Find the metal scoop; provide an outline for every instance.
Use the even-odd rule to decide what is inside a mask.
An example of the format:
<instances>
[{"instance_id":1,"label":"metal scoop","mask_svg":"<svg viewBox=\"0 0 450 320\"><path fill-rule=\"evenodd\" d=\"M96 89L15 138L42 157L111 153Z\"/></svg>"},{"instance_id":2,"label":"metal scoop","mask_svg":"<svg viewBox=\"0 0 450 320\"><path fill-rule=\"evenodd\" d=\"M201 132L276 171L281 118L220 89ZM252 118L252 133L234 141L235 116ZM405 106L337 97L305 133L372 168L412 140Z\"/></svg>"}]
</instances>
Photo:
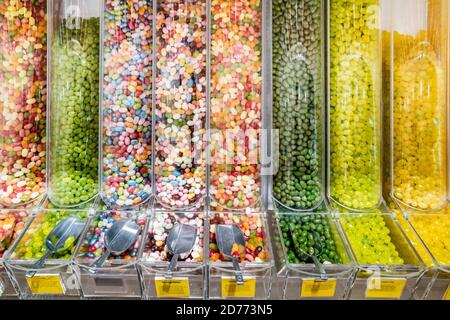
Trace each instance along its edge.
<instances>
[{"instance_id":1,"label":"metal scoop","mask_svg":"<svg viewBox=\"0 0 450 320\"><path fill-rule=\"evenodd\" d=\"M166 244L169 250L173 255L168 268L167 274L167 278L171 278L174 270L175 270L180 255L190 252L194 247L197 235L197 228L187 224L176 224L171 230L168 236Z\"/></svg>"},{"instance_id":2,"label":"metal scoop","mask_svg":"<svg viewBox=\"0 0 450 320\"><path fill-rule=\"evenodd\" d=\"M319 272L321 281L322 280L326 280L328 279L328 275L327 275L322 263L318 259L316 254L312 254L303 249L296 236L292 236L293 241L297 252L301 255L304 260L308 260L305 258L308 257L312 259L317 271ZM318 250L318 255L322 254L323 248L320 242L320 239L314 239L315 241L314 247Z\"/></svg>"},{"instance_id":3,"label":"metal scoop","mask_svg":"<svg viewBox=\"0 0 450 320\"><path fill-rule=\"evenodd\" d=\"M92 264L89 270L92 273L96 273L97 269L101 267L110 255L111 254L119 255L128 249L137 241L140 231L139 226L134 222L128 219L122 219L114 223L110 229L106 232L105 237L105 246L107 250Z\"/></svg>"},{"instance_id":4,"label":"metal scoop","mask_svg":"<svg viewBox=\"0 0 450 320\"><path fill-rule=\"evenodd\" d=\"M218 247L220 251L224 257L232 260L235 273L236 283L239 285L243 285L244 281L242 273L239 266L239 256L233 255L232 250L234 244L241 246L245 248L245 239L243 234L240 228L236 225L217 225L216 232L216 238Z\"/></svg>"},{"instance_id":5,"label":"metal scoop","mask_svg":"<svg viewBox=\"0 0 450 320\"><path fill-rule=\"evenodd\" d=\"M77 218L72 217L61 220L48 235L45 241L45 244L47 248L47 252L32 266L32 270L26 273L26 278L32 278L36 274L38 269L41 269L44 265L48 257L55 253L69 249L77 240L81 234L85 226L85 222L84 222Z\"/></svg>"}]
</instances>

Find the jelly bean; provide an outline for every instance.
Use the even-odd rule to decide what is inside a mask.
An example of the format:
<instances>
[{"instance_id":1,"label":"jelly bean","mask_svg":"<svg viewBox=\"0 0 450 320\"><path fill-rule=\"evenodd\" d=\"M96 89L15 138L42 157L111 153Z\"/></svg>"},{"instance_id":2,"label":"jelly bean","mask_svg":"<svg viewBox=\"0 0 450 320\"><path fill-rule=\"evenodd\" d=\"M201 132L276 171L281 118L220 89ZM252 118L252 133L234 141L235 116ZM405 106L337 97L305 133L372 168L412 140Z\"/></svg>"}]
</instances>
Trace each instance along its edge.
<instances>
[{"instance_id":1,"label":"jelly bean","mask_svg":"<svg viewBox=\"0 0 450 320\"><path fill-rule=\"evenodd\" d=\"M380 9L378 0L331 0L330 5L330 137L330 196L338 203L351 209L366 210L377 207L381 199L380 162L380 140L381 136L380 115L381 100L380 93L381 71L380 58L379 13Z\"/></svg>"},{"instance_id":2,"label":"jelly bean","mask_svg":"<svg viewBox=\"0 0 450 320\"><path fill-rule=\"evenodd\" d=\"M207 55L206 40L206 2L193 0L166 0L158 2L158 13L156 22L157 36L156 114L155 141L155 178L157 198L162 205L171 208L181 208L192 207L206 194L205 180L206 170L205 152L206 116L206 59Z\"/></svg>"},{"instance_id":3,"label":"jelly bean","mask_svg":"<svg viewBox=\"0 0 450 320\"><path fill-rule=\"evenodd\" d=\"M87 221L87 210L75 210L77 211L62 210L49 206L50 210L43 210L36 216L31 224L26 231L13 253L12 258L15 259L24 259L28 260L41 258L47 251L45 241L48 235L61 220L70 217L76 217ZM51 259L62 259L66 260L70 259L76 247L76 242L72 246L64 248L64 249L55 253L50 256Z\"/></svg>"},{"instance_id":4,"label":"jelly bean","mask_svg":"<svg viewBox=\"0 0 450 320\"><path fill-rule=\"evenodd\" d=\"M77 257L82 261L87 262L94 260L100 256L106 251L104 240L105 233L111 228L114 223L123 219L129 219L137 224L143 232L146 221L146 215L137 211L129 212L123 212L109 211L105 210L94 217L84 238ZM140 234L138 240L128 249L120 255L111 254L108 260L119 260L117 259L129 260L137 257L141 241L142 234L141 236Z\"/></svg>"},{"instance_id":5,"label":"jelly bean","mask_svg":"<svg viewBox=\"0 0 450 320\"><path fill-rule=\"evenodd\" d=\"M341 252L339 252L336 243L338 241L335 232L331 227L327 218L321 215L306 215L302 216L294 215L285 215L280 218L280 227L284 244L287 251L287 257L290 263L294 264L307 263L313 263L313 259L308 255L315 255L321 263L328 264L341 264L344 260Z\"/></svg>"},{"instance_id":6,"label":"jelly bean","mask_svg":"<svg viewBox=\"0 0 450 320\"><path fill-rule=\"evenodd\" d=\"M450 219L449 210L447 207L446 214L411 214L409 217L411 224L439 265L444 266L450 266L450 236L449 232L450 228Z\"/></svg>"},{"instance_id":7,"label":"jelly bean","mask_svg":"<svg viewBox=\"0 0 450 320\"><path fill-rule=\"evenodd\" d=\"M218 213L210 218L210 241L209 254L211 262L225 261L223 255L219 252L216 241L216 225L219 224L228 224L226 225L234 224L238 225L243 232L246 244L245 250L247 254L240 257L240 262L253 262L260 263L265 262L270 258L268 249L266 243L266 233L261 214L246 214Z\"/></svg>"},{"instance_id":8,"label":"jelly bean","mask_svg":"<svg viewBox=\"0 0 450 320\"><path fill-rule=\"evenodd\" d=\"M99 18L77 18L77 23L64 19L60 20L53 38L51 53L52 58L51 73L50 135L49 180L49 198L56 205L63 207L77 205L87 201L95 196L98 191L98 143L99 139L98 124L99 96Z\"/></svg>"},{"instance_id":9,"label":"jelly bean","mask_svg":"<svg viewBox=\"0 0 450 320\"><path fill-rule=\"evenodd\" d=\"M204 238L204 215L201 213L167 213L157 213L153 220L147 236L144 251L143 259L148 262L161 261L170 261L172 255L167 248L166 241L171 230L177 223L190 225L197 228L197 237L193 248L191 252L181 255L180 256L179 261L194 262L203 262Z\"/></svg>"},{"instance_id":10,"label":"jelly bean","mask_svg":"<svg viewBox=\"0 0 450 320\"><path fill-rule=\"evenodd\" d=\"M259 164L261 117L262 69L262 56L261 29L262 25L261 0L211 0L211 98L210 102L211 152L211 185L212 207L217 211L221 211L225 208L230 209L244 209L253 207L257 205L260 197L260 162Z\"/></svg>"},{"instance_id":11,"label":"jelly bean","mask_svg":"<svg viewBox=\"0 0 450 320\"><path fill-rule=\"evenodd\" d=\"M437 210L443 208L446 204L447 183L446 140L446 74L433 46L427 39L428 31L421 31L415 36L404 35L396 32L394 36L394 60L393 125L393 176L392 180L393 194L398 200L411 207L423 210Z\"/></svg>"},{"instance_id":12,"label":"jelly bean","mask_svg":"<svg viewBox=\"0 0 450 320\"><path fill-rule=\"evenodd\" d=\"M363 264L392 265L403 265L404 261L393 242L393 235L382 215L370 214L365 213L361 214L352 214L348 216L343 215L341 221L343 228L358 262L358 263Z\"/></svg>"},{"instance_id":13,"label":"jelly bean","mask_svg":"<svg viewBox=\"0 0 450 320\"><path fill-rule=\"evenodd\" d=\"M117 0L106 0L105 6L103 50L104 60L103 89L103 152L102 197L105 203L112 207L129 207L143 203L150 198L152 192L151 181L152 126L152 52L153 14L152 1L146 0L121 1Z\"/></svg>"},{"instance_id":14,"label":"jelly bean","mask_svg":"<svg viewBox=\"0 0 450 320\"><path fill-rule=\"evenodd\" d=\"M46 60L47 37L46 0L7 0L0 3L0 93L0 203L6 206L19 205L30 202L42 195L45 190L46 182L46 89Z\"/></svg>"},{"instance_id":15,"label":"jelly bean","mask_svg":"<svg viewBox=\"0 0 450 320\"><path fill-rule=\"evenodd\" d=\"M317 205L322 200L322 186L323 128L322 124L324 112L322 60L322 24L321 1L290 0L286 1L277 0L272 2L273 76L273 128L278 131L279 138L278 147L278 166L274 180L273 195L284 206L294 209L309 209Z\"/></svg>"}]
</instances>

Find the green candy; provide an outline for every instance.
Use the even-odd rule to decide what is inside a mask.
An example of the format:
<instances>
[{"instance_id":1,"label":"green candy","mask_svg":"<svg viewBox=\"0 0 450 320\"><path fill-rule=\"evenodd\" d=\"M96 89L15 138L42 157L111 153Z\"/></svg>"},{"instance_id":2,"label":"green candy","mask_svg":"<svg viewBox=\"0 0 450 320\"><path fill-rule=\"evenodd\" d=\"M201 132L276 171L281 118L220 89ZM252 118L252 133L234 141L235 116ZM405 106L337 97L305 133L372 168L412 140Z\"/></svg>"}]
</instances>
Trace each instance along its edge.
<instances>
[{"instance_id":1,"label":"green candy","mask_svg":"<svg viewBox=\"0 0 450 320\"><path fill-rule=\"evenodd\" d=\"M321 263L342 264L344 261L341 255L342 250L336 243L334 233L331 228L328 218L321 215L285 215L280 218L280 225L283 241L287 252L288 262L294 264L313 263L312 258L305 254L305 252L311 255L315 255Z\"/></svg>"},{"instance_id":2,"label":"green candy","mask_svg":"<svg viewBox=\"0 0 450 320\"><path fill-rule=\"evenodd\" d=\"M76 205L87 201L96 195L98 191L98 140L99 128L98 123L99 101L99 18L80 19L80 29L73 29L66 27L66 21L62 20L54 36L52 46L51 89L50 143L49 196L52 202L60 206L67 206Z\"/></svg>"},{"instance_id":3,"label":"green candy","mask_svg":"<svg viewBox=\"0 0 450 320\"><path fill-rule=\"evenodd\" d=\"M274 178L273 196L283 205L293 209L310 209L317 205L322 199L322 184L323 124L324 104L323 98L322 45L322 22L321 1L289 0L272 0L273 18L273 128L279 132L279 143L276 147L278 162L278 169Z\"/></svg>"},{"instance_id":4,"label":"green candy","mask_svg":"<svg viewBox=\"0 0 450 320\"><path fill-rule=\"evenodd\" d=\"M341 205L351 209L364 210L376 208L381 198L380 163L381 110L380 37L379 15L380 7L378 0L331 0L330 5L330 120L330 193L332 198Z\"/></svg>"}]
</instances>

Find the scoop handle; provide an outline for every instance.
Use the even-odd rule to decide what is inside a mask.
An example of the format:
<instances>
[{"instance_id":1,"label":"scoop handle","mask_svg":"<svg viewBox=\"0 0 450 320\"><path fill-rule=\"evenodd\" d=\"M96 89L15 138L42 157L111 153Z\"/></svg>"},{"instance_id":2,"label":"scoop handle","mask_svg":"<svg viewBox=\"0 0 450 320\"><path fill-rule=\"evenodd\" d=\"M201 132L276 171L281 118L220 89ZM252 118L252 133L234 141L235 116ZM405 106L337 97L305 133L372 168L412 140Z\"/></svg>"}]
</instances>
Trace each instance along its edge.
<instances>
[{"instance_id":1,"label":"scoop handle","mask_svg":"<svg viewBox=\"0 0 450 320\"><path fill-rule=\"evenodd\" d=\"M311 255L311 259L312 258L315 265L320 274L321 281L322 280L328 280L328 275L327 275L322 263L319 260L315 255Z\"/></svg>"},{"instance_id":2,"label":"scoop handle","mask_svg":"<svg viewBox=\"0 0 450 320\"><path fill-rule=\"evenodd\" d=\"M48 250L47 251L32 267L31 270L26 273L26 278L30 278L34 277L37 272L37 270L42 268L44 266L45 262L47 259L52 253L52 251Z\"/></svg>"},{"instance_id":3,"label":"scoop handle","mask_svg":"<svg viewBox=\"0 0 450 320\"><path fill-rule=\"evenodd\" d=\"M173 272L176 268L179 257L179 254L174 254L170 262L167 273L167 278L170 279L172 278L173 274Z\"/></svg>"},{"instance_id":4,"label":"scoop handle","mask_svg":"<svg viewBox=\"0 0 450 320\"><path fill-rule=\"evenodd\" d=\"M105 262L110 255L111 251L108 249L90 266L89 272L94 273L96 273L98 267L99 269Z\"/></svg>"},{"instance_id":5,"label":"scoop handle","mask_svg":"<svg viewBox=\"0 0 450 320\"><path fill-rule=\"evenodd\" d=\"M233 266L235 273L236 284L239 285L244 285L244 279L239 265L238 258L233 256L232 259Z\"/></svg>"}]
</instances>

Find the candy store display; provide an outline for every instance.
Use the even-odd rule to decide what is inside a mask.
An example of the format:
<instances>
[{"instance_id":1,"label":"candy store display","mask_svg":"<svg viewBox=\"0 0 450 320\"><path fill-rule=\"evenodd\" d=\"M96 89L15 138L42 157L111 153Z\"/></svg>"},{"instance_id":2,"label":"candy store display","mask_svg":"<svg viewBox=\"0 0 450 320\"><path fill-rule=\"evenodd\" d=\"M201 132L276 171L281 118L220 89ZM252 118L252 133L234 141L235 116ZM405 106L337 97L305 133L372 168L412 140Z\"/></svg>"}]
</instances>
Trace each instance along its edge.
<instances>
[{"instance_id":1,"label":"candy store display","mask_svg":"<svg viewBox=\"0 0 450 320\"><path fill-rule=\"evenodd\" d=\"M49 234L61 220L71 217L76 217L82 220L87 220L88 216L88 210L72 210L58 209L50 204L47 209L41 210L33 220L31 224L21 238L11 257L14 260L36 260L41 258L48 250L45 244L45 240ZM49 259L70 260L76 247L76 243L68 247L63 247L63 249L50 255Z\"/></svg>"},{"instance_id":2,"label":"candy store display","mask_svg":"<svg viewBox=\"0 0 450 320\"><path fill-rule=\"evenodd\" d=\"M329 142L330 146L329 155L329 177L330 185L329 194L332 200L345 207L356 210L368 210L376 208L381 200L380 157L381 121L380 115L381 109L381 63L380 50L381 46L380 27L380 5L378 0L330 0L329 43L330 66L329 75L330 90L329 113L330 131Z\"/></svg>"},{"instance_id":3,"label":"candy store display","mask_svg":"<svg viewBox=\"0 0 450 320\"><path fill-rule=\"evenodd\" d=\"M211 157L210 192L212 200L211 206L218 211L226 209L240 210L254 207L259 203L261 189L260 180L260 131L262 127L262 9L261 0L211 0L211 86L210 101Z\"/></svg>"},{"instance_id":4,"label":"candy store display","mask_svg":"<svg viewBox=\"0 0 450 320\"><path fill-rule=\"evenodd\" d=\"M323 189L323 125L325 109L324 100L323 65L322 61L323 31L323 1L288 0L288 1L277 0L272 2L273 97L273 129L278 131L278 167L274 177L273 196L283 205L292 209L310 209L318 205L322 199Z\"/></svg>"},{"instance_id":5,"label":"candy store display","mask_svg":"<svg viewBox=\"0 0 450 320\"><path fill-rule=\"evenodd\" d=\"M359 264L368 265L403 265L405 262L393 239L393 230L387 224L386 218L382 215L361 213L363 214L356 214L344 215L340 218L341 224Z\"/></svg>"},{"instance_id":6,"label":"candy store display","mask_svg":"<svg viewBox=\"0 0 450 320\"><path fill-rule=\"evenodd\" d=\"M130 212L122 212L105 210L105 211L96 214L93 218L87 231L82 240L82 244L77 254L77 259L79 263L86 264L90 264L102 255L106 250L104 237L106 232L111 228L114 223L123 219L129 219L135 222L141 229L143 232L146 222L146 217L145 213L136 211ZM109 257L109 261L116 260L121 260L125 261L130 260L136 260L142 239L140 235L138 240L126 251L119 255L112 253Z\"/></svg>"},{"instance_id":7,"label":"candy store display","mask_svg":"<svg viewBox=\"0 0 450 320\"><path fill-rule=\"evenodd\" d=\"M172 228L177 224L187 224L197 228L197 237L193 248L191 252L179 256L178 261L195 262L202 262L204 257L204 224L205 218L203 213L198 213L194 212L190 213L158 212L152 220L148 230L146 241L144 247L143 260L147 262L168 262L172 257L166 244L167 238Z\"/></svg>"},{"instance_id":8,"label":"candy store display","mask_svg":"<svg viewBox=\"0 0 450 320\"><path fill-rule=\"evenodd\" d=\"M280 228L284 245L286 249L288 263L293 264L313 263L313 259L309 256L313 255L317 257L319 261L325 265L336 264L343 264L345 257L345 253L338 250L337 240L335 230L333 230L328 217L323 215L316 214L299 216L286 214L279 218Z\"/></svg>"},{"instance_id":9,"label":"candy store display","mask_svg":"<svg viewBox=\"0 0 450 320\"><path fill-rule=\"evenodd\" d=\"M99 105L99 43L100 29L98 16L90 16L96 11L89 12L93 4L100 6L100 1L82 0L75 3L62 1L54 1L60 5L59 10L60 15L54 18L56 27L52 30L50 55L51 59L50 103L49 140L49 163L48 167L49 185L48 196L55 205L65 207L77 205L86 202L95 196L98 191L98 150L99 132L98 127Z\"/></svg>"},{"instance_id":10,"label":"candy store display","mask_svg":"<svg viewBox=\"0 0 450 320\"><path fill-rule=\"evenodd\" d=\"M215 230L217 224L225 224L229 225L234 224L238 225L242 231L244 235L246 245L245 250L245 255L240 256L240 262L254 263L260 263L267 262L270 258L269 251L267 245L267 230L265 229L263 216L259 214L244 214L222 213L218 213L210 217L209 250L209 258L211 262L217 262L226 261L217 246Z\"/></svg>"},{"instance_id":11,"label":"candy store display","mask_svg":"<svg viewBox=\"0 0 450 320\"><path fill-rule=\"evenodd\" d=\"M153 48L153 12L152 1L147 0L133 1L106 0L104 5L103 56L103 130L102 197L104 202L110 206L122 208L140 204L149 199L152 193L151 161L152 151L152 70Z\"/></svg>"},{"instance_id":12,"label":"candy store display","mask_svg":"<svg viewBox=\"0 0 450 320\"><path fill-rule=\"evenodd\" d=\"M156 64L157 68L155 92L156 96L155 153L155 172L156 196L160 204L166 207L180 209L194 206L206 193L206 160L205 156L206 140L206 113L207 109L206 90L206 60L207 56L206 35L206 0L164 0L158 2L156 22Z\"/></svg>"},{"instance_id":13,"label":"candy store display","mask_svg":"<svg viewBox=\"0 0 450 320\"><path fill-rule=\"evenodd\" d=\"M0 2L0 149L0 204L7 206L15 206L31 202L43 194L46 188L46 138L47 60L46 56L47 48L47 0L8 0Z\"/></svg>"},{"instance_id":14,"label":"candy store display","mask_svg":"<svg viewBox=\"0 0 450 320\"><path fill-rule=\"evenodd\" d=\"M447 103L448 41L439 41L439 13L429 7L443 1L412 1L408 4L410 14L407 19L395 19L395 17L404 15L405 8L393 4L394 23L393 38L393 93L392 120L393 124L392 139L393 151L391 157L393 165L392 176L392 195L406 206L422 210L438 210L445 207L447 191L446 116Z\"/></svg>"}]
</instances>

